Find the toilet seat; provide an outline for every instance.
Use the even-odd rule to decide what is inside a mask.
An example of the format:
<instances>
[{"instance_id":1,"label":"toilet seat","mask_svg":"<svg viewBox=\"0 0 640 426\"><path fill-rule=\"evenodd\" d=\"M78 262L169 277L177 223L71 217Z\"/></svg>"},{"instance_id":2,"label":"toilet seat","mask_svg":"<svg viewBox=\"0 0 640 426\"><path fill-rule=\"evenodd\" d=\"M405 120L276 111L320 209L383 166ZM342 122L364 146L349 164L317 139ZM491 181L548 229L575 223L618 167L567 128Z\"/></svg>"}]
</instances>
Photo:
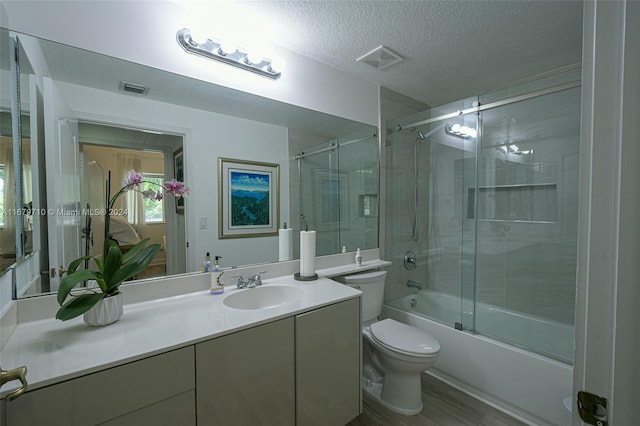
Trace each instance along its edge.
<instances>
[{"instance_id":1,"label":"toilet seat","mask_svg":"<svg viewBox=\"0 0 640 426\"><path fill-rule=\"evenodd\" d=\"M430 335L415 327L398 322L392 319L385 319L374 323L370 325L371 336L376 342L392 351L419 357L427 357L437 355L441 349L438 341Z\"/></svg>"}]
</instances>

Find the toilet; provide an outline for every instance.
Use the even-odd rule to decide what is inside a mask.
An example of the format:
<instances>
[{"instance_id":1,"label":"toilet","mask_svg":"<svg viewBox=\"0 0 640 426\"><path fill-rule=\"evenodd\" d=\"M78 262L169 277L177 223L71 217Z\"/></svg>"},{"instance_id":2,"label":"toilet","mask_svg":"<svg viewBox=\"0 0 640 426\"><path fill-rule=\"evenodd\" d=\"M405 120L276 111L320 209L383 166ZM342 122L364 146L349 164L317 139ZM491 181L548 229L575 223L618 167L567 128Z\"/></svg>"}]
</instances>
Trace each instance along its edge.
<instances>
[{"instance_id":1,"label":"toilet","mask_svg":"<svg viewBox=\"0 0 640 426\"><path fill-rule=\"evenodd\" d=\"M385 270L342 277L341 281L350 286L362 291L363 375L363 390L382 405L395 412L406 415L416 415L422 411L421 373L431 367L437 360L440 349L439 342L429 334L415 327L391 319L377 320L382 308L386 275Z\"/></svg>"}]
</instances>

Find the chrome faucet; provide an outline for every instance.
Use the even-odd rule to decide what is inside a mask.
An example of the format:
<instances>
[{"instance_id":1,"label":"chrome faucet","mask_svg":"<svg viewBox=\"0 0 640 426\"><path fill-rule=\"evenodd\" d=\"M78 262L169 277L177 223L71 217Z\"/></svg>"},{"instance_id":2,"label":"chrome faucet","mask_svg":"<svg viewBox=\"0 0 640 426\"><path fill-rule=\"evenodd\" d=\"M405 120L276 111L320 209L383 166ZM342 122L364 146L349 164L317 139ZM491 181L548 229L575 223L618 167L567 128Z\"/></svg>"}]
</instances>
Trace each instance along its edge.
<instances>
[{"instance_id":1,"label":"chrome faucet","mask_svg":"<svg viewBox=\"0 0 640 426\"><path fill-rule=\"evenodd\" d=\"M262 285L261 275L268 271L263 271L254 274L250 276L245 279L244 277L240 276L235 276L231 278L237 278L236 288L240 289L247 288L253 288Z\"/></svg>"},{"instance_id":2,"label":"chrome faucet","mask_svg":"<svg viewBox=\"0 0 640 426\"><path fill-rule=\"evenodd\" d=\"M422 284L414 281L412 280L408 280L406 284L408 288L409 287L412 288L416 288L420 290L422 290Z\"/></svg>"}]
</instances>

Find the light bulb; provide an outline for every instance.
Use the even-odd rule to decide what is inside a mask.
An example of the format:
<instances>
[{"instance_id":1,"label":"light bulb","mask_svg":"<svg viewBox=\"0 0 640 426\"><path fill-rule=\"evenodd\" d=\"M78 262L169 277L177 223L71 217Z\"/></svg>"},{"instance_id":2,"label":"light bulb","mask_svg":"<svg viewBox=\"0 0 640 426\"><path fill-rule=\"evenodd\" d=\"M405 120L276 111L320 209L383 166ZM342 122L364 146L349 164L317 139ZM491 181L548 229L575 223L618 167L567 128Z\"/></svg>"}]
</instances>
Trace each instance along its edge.
<instances>
[{"instance_id":1,"label":"light bulb","mask_svg":"<svg viewBox=\"0 0 640 426\"><path fill-rule=\"evenodd\" d=\"M220 45L217 52L224 56L234 53L237 49L235 45L231 42L227 40L223 40Z\"/></svg>"},{"instance_id":2,"label":"light bulb","mask_svg":"<svg viewBox=\"0 0 640 426\"><path fill-rule=\"evenodd\" d=\"M459 133L461 128L461 125L456 123L457 124L452 125L451 127L451 131L457 133Z\"/></svg>"},{"instance_id":3,"label":"light bulb","mask_svg":"<svg viewBox=\"0 0 640 426\"><path fill-rule=\"evenodd\" d=\"M463 133L468 136L471 137L475 138L477 135L477 133L475 129L466 126L462 126L460 129L460 132Z\"/></svg>"},{"instance_id":4,"label":"light bulb","mask_svg":"<svg viewBox=\"0 0 640 426\"><path fill-rule=\"evenodd\" d=\"M277 74L283 72L286 66L285 62L281 59L279 58L275 58L269 66L269 70Z\"/></svg>"},{"instance_id":5,"label":"light bulb","mask_svg":"<svg viewBox=\"0 0 640 426\"><path fill-rule=\"evenodd\" d=\"M189 32L192 41L200 45L204 44L208 41L208 37L205 33L198 29L194 29Z\"/></svg>"},{"instance_id":6,"label":"light bulb","mask_svg":"<svg viewBox=\"0 0 640 426\"><path fill-rule=\"evenodd\" d=\"M251 64L257 65L263 61L263 56L259 53L252 51L247 54L246 60Z\"/></svg>"}]
</instances>

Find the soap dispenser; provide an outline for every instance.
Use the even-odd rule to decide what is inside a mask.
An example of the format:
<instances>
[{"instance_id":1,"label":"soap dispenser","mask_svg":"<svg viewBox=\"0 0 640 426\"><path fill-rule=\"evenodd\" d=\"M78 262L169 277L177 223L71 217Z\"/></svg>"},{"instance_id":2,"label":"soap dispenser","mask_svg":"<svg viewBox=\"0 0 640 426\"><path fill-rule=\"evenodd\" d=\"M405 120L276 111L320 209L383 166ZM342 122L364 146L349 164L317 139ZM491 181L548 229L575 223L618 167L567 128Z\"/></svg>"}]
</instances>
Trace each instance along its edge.
<instances>
[{"instance_id":1,"label":"soap dispenser","mask_svg":"<svg viewBox=\"0 0 640 426\"><path fill-rule=\"evenodd\" d=\"M359 266L361 266L363 261L363 258L359 247L357 250L355 256L355 264Z\"/></svg>"},{"instance_id":2,"label":"soap dispenser","mask_svg":"<svg viewBox=\"0 0 640 426\"><path fill-rule=\"evenodd\" d=\"M210 272L212 269L210 254L211 253L207 252L204 260L202 263L201 268L201 272Z\"/></svg>"},{"instance_id":3,"label":"soap dispenser","mask_svg":"<svg viewBox=\"0 0 640 426\"><path fill-rule=\"evenodd\" d=\"M222 294L224 291L224 285L223 276L224 272L222 266L219 264L220 256L214 256L214 263L212 268L211 277L210 292L213 294Z\"/></svg>"}]
</instances>

